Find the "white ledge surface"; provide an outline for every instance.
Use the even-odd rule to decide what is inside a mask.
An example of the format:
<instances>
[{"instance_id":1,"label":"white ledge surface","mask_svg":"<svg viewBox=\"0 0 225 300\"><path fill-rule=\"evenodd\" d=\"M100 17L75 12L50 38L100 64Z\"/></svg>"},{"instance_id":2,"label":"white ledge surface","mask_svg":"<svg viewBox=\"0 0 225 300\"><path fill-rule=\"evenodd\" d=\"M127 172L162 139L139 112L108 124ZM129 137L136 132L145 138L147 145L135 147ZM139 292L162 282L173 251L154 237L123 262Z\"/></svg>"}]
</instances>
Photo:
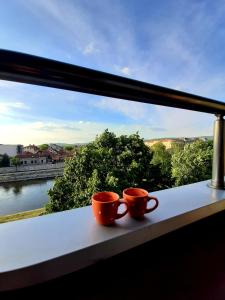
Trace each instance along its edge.
<instances>
[{"instance_id":1,"label":"white ledge surface","mask_svg":"<svg viewBox=\"0 0 225 300\"><path fill-rule=\"evenodd\" d=\"M123 218L116 221L116 226L106 227L102 226L95 223L90 206L39 217L2 224L0 224L0 291L15 289L46 281L77 270L127 250L151 240L164 234L225 209L225 191L212 189L207 186L207 181L197 183L152 193L159 198L159 207L154 211L146 215L145 219L141 221L134 220L127 215Z\"/></svg>"}]
</instances>

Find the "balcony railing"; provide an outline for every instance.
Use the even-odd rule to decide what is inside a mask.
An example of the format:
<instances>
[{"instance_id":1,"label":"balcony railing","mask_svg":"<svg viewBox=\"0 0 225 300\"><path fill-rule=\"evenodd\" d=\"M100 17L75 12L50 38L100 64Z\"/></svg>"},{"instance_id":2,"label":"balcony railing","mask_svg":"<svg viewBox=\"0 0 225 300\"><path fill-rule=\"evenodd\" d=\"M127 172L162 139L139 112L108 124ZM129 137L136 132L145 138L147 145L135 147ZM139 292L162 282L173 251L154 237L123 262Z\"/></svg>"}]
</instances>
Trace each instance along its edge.
<instances>
[{"instance_id":1,"label":"balcony railing","mask_svg":"<svg viewBox=\"0 0 225 300\"><path fill-rule=\"evenodd\" d=\"M225 160L224 156L225 152L225 143L224 139L225 133L225 128L223 116L225 115L225 104L222 102L191 94L147 83L94 70L57 61L31 55L5 50L0 50L0 79L38 85L92 94L106 96L140 102L184 109L214 114L218 117L214 124L214 152L213 161L212 180L210 186L214 188L224 189L224 174Z\"/></svg>"},{"instance_id":2,"label":"balcony railing","mask_svg":"<svg viewBox=\"0 0 225 300\"><path fill-rule=\"evenodd\" d=\"M117 226L106 228L95 224L90 207L86 207L44 216L36 218L3 224L0 227L0 291L19 288L46 281L75 271L99 261L137 246L169 232L221 211L225 210L224 172L224 150L225 144L224 139L225 127L223 117L225 113L225 103L190 94L130 79L72 65L34 56L4 50L0 50L0 79L45 86L123 99L215 114L217 117L214 128L214 145L213 174L211 184L214 189L210 189L205 181L181 187L156 192L156 196L160 199L160 206L141 223L126 216L126 217L118 221Z\"/></svg>"}]
</instances>

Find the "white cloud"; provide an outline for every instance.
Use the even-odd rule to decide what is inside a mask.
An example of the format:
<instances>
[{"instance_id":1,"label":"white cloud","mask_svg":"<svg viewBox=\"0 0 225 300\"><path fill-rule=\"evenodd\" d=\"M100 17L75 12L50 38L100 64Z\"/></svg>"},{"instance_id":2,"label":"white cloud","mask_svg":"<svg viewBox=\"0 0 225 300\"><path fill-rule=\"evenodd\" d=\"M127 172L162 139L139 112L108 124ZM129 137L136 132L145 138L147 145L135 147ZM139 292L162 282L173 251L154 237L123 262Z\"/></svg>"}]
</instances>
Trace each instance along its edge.
<instances>
[{"instance_id":1,"label":"white cloud","mask_svg":"<svg viewBox=\"0 0 225 300\"><path fill-rule=\"evenodd\" d=\"M72 131L80 130L76 125L76 123L72 122L65 121L64 123L63 121L53 122L40 121L31 123L28 125L27 126L31 129L43 131L48 130L49 132L61 130L74 130ZM79 123L80 125L80 122Z\"/></svg>"},{"instance_id":2,"label":"white cloud","mask_svg":"<svg viewBox=\"0 0 225 300\"><path fill-rule=\"evenodd\" d=\"M90 42L90 43L86 45L83 51L83 52L85 55L89 55L95 52L98 52L98 50L95 46L93 42Z\"/></svg>"},{"instance_id":3,"label":"white cloud","mask_svg":"<svg viewBox=\"0 0 225 300\"><path fill-rule=\"evenodd\" d=\"M28 123L22 124L1 124L0 139L2 143L7 143L11 144L20 143L25 145L32 143L37 144L55 142L77 143L88 142L94 140L96 136L100 134L107 128L112 131L119 135L124 134L131 134L138 131L144 137L149 137L153 131L147 126L139 124L132 125L128 126L124 125L119 125L111 123L85 122L81 124L78 122L61 122L53 123L49 124L48 122L39 121L39 122Z\"/></svg>"},{"instance_id":4,"label":"white cloud","mask_svg":"<svg viewBox=\"0 0 225 300\"><path fill-rule=\"evenodd\" d=\"M52 36L57 35L70 53L74 53L74 48L86 55L98 51L99 55L94 56L93 64L102 70L131 76L136 79L142 80L169 87L177 86L186 91L213 97L224 95L224 82L217 79L225 77L225 71L218 72L213 65L213 73L211 69L213 61L208 59L207 48L214 32L220 33L224 29L217 24L222 21L225 8L224 2L220 0L212 15L204 2L180 2L178 6L172 0L167 8L172 14L165 14L165 17L149 18L143 18L141 24L136 24L129 15L129 10L121 3L115 1L109 4L103 1L69 1L21 0L25 7L33 13ZM145 41L136 42L139 36L140 29ZM203 82L217 82L217 84L208 85L205 90ZM75 54L73 58L76 63Z\"/></svg>"},{"instance_id":5,"label":"white cloud","mask_svg":"<svg viewBox=\"0 0 225 300\"><path fill-rule=\"evenodd\" d=\"M169 133L170 136L176 136L181 137L190 136L213 135L213 126L214 116L209 114L186 110L173 108L167 108L160 106L156 106L156 112L158 120L158 124L164 128L166 128L166 133Z\"/></svg>"},{"instance_id":6,"label":"white cloud","mask_svg":"<svg viewBox=\"0 0 225 300\"><path fill-rule=\"evenodd\" d=\"M132 123L128 125L124 124L118 124L107 122L96 122L84 121L81 123L78 121L69 121L57 120L50 122L41 120L37 122L10 124L1 123L0 139L1 143L7 143L11 144L20 143L24 145L29 144L38 144L54 142L77 143L89 142L95 139L96 135L100 134L107 128L119 135L126 134L128 135L139 131L140 136L146 139L161 137L211 135L212 133L212 119L207 120L206 118L188 112L181 113L182 110L169 112L165 109L162 111L157 112L160 116L158 124L159 126L155 126L139 122ZM174 129L175 125L177 129L174 135ZM203 125L206 120L208 122L203 126ZM174 116L175 113L176 119Z\"/></svg>"},{"instance_id":7,"label":"white cloud","mask_svg":"<svg viewBox=\"0 0 225 300\"><path fill-rule=\"evenodd\" d=\"M21 102L0 102L0 114L3 114L12 113L18 110L27 110L30 108L27 105Z\"/></svg>"},{"instance_id":8,"label":"white cloud","mask_svg":"<svg viewBox=\"0 0 225 300\"><path fill-rule=\"evenodd\" d=\"M22 1L25 7L33 13L37 17L41 20L43 26L46 26L47 30L51 29L51 33L58 36L62 40L64 41L64 45L70 46L72 51L75 48L85 55L90 54L94 52L99 52L101 47L104 45L104 40L101 34L96 27L96 21L89 12L85 10L83 6L78 3L74 4L75 3L67 1L59 2L61 1L30 0L29 3L26 1ZM100 47L96 47L97 44Z\"/></svg>"},{"instance_id":9,"label":"white cloud","mask_svg":"<svg viewBox=\"0 0 225 300\"><path fill-rule=\"evenodd\" d=\"M163 137L170 137L172 136L177 137L190 136L213 135L213 126L214 116L209 114L174 108L170 108L157 105L152 105L125 100L108 98L103 98L95 104L96 106L107 111L114 111L119 113L123 116L130 119L131 123L133 120L133 125L131 125L130 129L135 127L136 131L144 132L146 138Z\"/></svg>"},{"instance_id":10,"label":"white cloud","mask_svg":"<svg viewBox=\"0 0 225 300\"><path fill-rule=\"evenodd\" d=\"M101 100L94 104L99 108L109 111L113 111L118 112L123 115L131 119L132 120L138 120L151 119L150 113L151 105L149 105L142 103L125 100L109 98L101 98Z\"/></svg>"},{"instance_id":11,"label":"white cloud","mask_svg":"<svg viewBox=\"0 0 225 300\"><path fill-rule=\"evenodd\" d=\"M124 67L120 69L121 73L123 73L125 75L131 75L131 71L129 67Z\"/></svg>"},{"instance_id":12,"label":"white cloud","mask_svg":"<svg viewBox=\"0 0 225 300\"><path fill-rule=\"evenodd\" d=\"M9 107L19 109L23 109L28 110L31 108L24 103L22 102L16 102L14 103L9 103Z\"/></svg>"},{"instance_id":13,"label":"white cloud","mask_svg":"<svg viewBox=\"0 0 225 300\"><path fill-rule=\"evenodd\" d=\"M140 27L131 23L129 16L123 6L112 2L113 9L109 9L108 3L100 0L86 2L82 1L75 2L61 1L32 0L28 1L24 0L24 5L35 15L51 36L58 38L65 47L67 53L73 53L71 63L77 59L75 49L86 55L94 52L98 49L98 55L93 56L92 65L102 70L131 76L137 79L214 98L224 98L225 85L223 65L219 66L213 63L213 59L208 59L207 49L214 53L219 44L215 44L214 48L209 48L214 32L217 32L218 36L224 36L223 27L218 25L224 13L224 5L221 1L212 15L208 10L204 2L195 3L186 1L178 3L174 15L166 14L164 18L159 18L159 22L152 18L144 19ZM167 136L175 136L211 134L212 122L213 118L206 114L194 113L182 110L176 110L154 106L153 110L151 106L143 104L116 99L112 101L108 98L102 98L95 106L107 111L120 112L121 118L125 116L134 121L135 125L130 126L130 132L139 128L149 137L153 133L150 128L162 128L167 130L156 133ZM98 132L106 128L107 124L80 124L82 130L73 137L79 139L90 139ZM59 139L63 139L62 131L56 126L48 122L40 125L39 131L43 130L43 136L49 134L45 129L55 128L54 138L58 129ZM109 125L116 130L122 129L127 133L127 127L117 127L120 125ZM71 130L64 128L65 137L71 137ZM5 111L14 109L3 105L0 110ZM171 9L175 2L167 6ZM70 127L80 127L76 123ZM80 63L86 63L86 58Z\"/></svg>"},{"instance_id":14,"label":"white cloud","mask_svg":"<svg viewBox=\"0 0 225 300\"><path fill-rule=\"evenodd\" d=\"M116 64L123 66L127 66L126 61L129 57L131 53L136 54L133 50L134 46L132 34L129 29L130 21L121 5L113 3L113 10L109 10L109 5L103 1L89 2L87 6L82 2L64 1L28 0L21 0L21 2L31 13L35 15L50 34L59 38L63 41L64 46L70 48L70 53L76 49L85 55L93 53L99 53L94 58L96 63L107 72L113 70L113 65ZM73 59L77 63L75 58L76 52Z\"/></svg>"},{"instance_id":15,"label":"white cloud","mask_svg":"<svg viewBox=\"0 0 225 300\"><path fill-rule=\"evenodd\" d=\"M0 114L4 114L4 113L8 112L9 108L9 107L2 103L0 103Z\"/></svg>"}]
</instances>

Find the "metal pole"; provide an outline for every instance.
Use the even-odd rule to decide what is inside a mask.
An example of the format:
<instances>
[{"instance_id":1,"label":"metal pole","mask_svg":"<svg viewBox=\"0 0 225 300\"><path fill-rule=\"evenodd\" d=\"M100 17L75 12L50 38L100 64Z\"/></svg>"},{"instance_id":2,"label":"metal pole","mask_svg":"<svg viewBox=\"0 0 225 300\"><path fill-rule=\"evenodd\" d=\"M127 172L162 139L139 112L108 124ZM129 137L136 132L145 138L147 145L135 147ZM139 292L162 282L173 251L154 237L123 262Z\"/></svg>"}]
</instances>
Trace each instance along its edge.
<instances>
[{"instance_id":1,"label":"metal pole","mask_svg":"<svg viewBox=\"0 0 225 300\"><path fill-rule=\"evenodd\" d=\"M224 162L225 136L225 122L223 118L223 115L217 115L216 114L217 118L214 123L214 130L213 151L213 159L212 174L212 178L211 182L210 187L218 189L225 189L224 180L224 169L225 165Z\"/></svg>"}]
</instances>

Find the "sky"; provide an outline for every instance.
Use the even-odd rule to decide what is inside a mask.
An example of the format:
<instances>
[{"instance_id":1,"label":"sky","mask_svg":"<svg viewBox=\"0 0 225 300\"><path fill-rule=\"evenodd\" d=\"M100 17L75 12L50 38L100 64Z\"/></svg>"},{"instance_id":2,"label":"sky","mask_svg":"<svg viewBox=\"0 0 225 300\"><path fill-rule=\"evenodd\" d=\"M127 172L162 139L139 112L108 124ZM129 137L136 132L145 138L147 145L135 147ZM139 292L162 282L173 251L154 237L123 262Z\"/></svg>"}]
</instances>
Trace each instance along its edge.
<instances>
[{"instance_id":1,"label":"sky","mask_svg":"<svg viewBox=\"0 0 225 300\"><path fill-rule=\"evenodd\" d=\"M53 59L147 82L162 86L195 94L225 102L225 1L177 0L154 1L148 0L41 0L7 0L1 5L0 16L0 48L22 52ZM36 144L60 142L67 143L82 143L91 141L107 128L119 135L137 132L145 139L164 137L176 137L212 135L214 116L206 114L123 100L85 94L0 80L0 143L18 144Z\"/></svg>"}]
</instances>

